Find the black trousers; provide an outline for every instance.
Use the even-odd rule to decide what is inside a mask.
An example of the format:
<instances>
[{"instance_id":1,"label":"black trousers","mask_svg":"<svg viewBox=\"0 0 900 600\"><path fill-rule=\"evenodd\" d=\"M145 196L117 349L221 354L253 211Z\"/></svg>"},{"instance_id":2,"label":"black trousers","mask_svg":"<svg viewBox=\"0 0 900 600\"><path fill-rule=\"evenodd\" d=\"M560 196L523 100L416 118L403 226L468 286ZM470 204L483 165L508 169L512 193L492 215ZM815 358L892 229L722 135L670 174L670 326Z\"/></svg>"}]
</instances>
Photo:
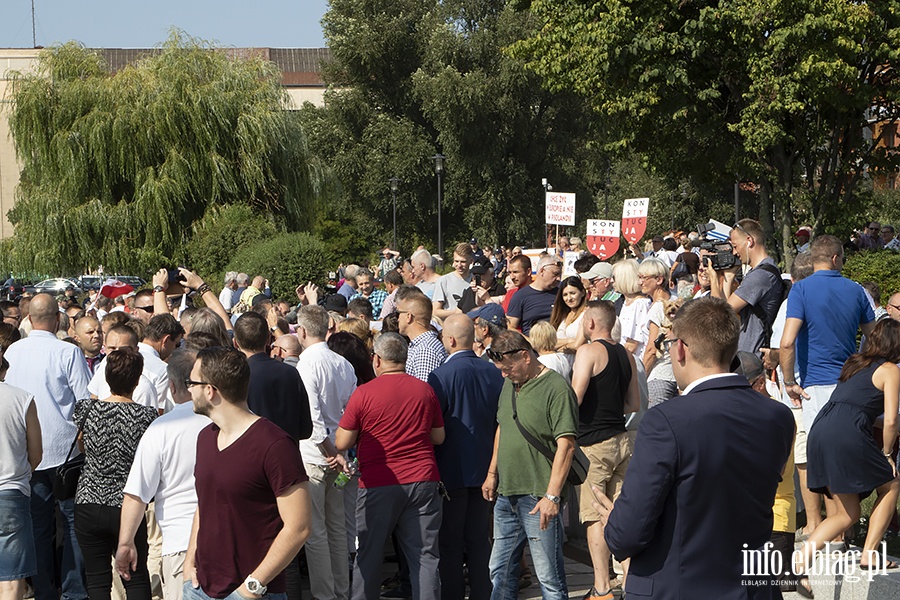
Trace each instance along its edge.
<instances>
[{"instance_id":1,"label":"black trousers","mask_svg":"<svg viewBox=\"0 0 900 600\"><path fill-rule=\"evenodd\" d=\"M463 600L465 596L465 581L463 575L464 560L468 567L468 578L470 589L469 600L489 600L492 590L489 568L491 549L491 542L490 538L492 529L491 504L483 498L481 487L468 487L448 490L449 500L444 500L443 515L439 537L440 558L441 594L442 600Z\"/></svg>"},{"instance_id":2,"label":"black trousers","mask_svg":"<svg viewBox=\"0 0 900 600\"><path fill-rule=\"evenodd\" d=\"M121 508L94 504L76 504L74 515L75 534L84 559L88 595L91 600L110 600L112 584L112 559L117 551L120 523ZM132 572L130 581L123 581L128 600L151 600L150 580L147 565L148 546L146 524L143 518L135 536L135 544L138 556L137 570Z\"/></svg>"}]
</instances>

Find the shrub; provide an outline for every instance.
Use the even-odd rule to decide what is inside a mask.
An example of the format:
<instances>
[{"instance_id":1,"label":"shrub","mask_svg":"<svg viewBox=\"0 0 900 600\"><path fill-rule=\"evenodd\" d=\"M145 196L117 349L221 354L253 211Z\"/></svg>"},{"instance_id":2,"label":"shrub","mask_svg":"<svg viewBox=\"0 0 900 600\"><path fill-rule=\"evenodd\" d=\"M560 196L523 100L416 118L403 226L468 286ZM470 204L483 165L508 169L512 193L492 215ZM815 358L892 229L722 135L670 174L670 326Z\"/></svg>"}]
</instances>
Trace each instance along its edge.
<instances>
[{"instance_id":1,"label":"shrub","mask_svg":"<svg viewBox=\"0 0 900 600\"><path fill-rule=\"evenodd\" d=\"M294 291L297 286L308 281L316 283L323 291L327 273L335 263L334 257L320 239L307 233L282 233L242 247L227 265L227 269L246 273L251 276L261 275L269 280L274 298L291 300L296 297Z\"/></svg>"},{"instance_id":2,"label":"shrub","mask_svg":"<svg viewBox=\"0 0 900 600\"><path fill-rule=\"evenodd\" d=\"M862 251L848 257L842 272L843 275L859 283L874 281L879 285L882 295L882 303L888 299L890 295L900 290L900 254L889 250Z\"/></svg>"}]
</instances>

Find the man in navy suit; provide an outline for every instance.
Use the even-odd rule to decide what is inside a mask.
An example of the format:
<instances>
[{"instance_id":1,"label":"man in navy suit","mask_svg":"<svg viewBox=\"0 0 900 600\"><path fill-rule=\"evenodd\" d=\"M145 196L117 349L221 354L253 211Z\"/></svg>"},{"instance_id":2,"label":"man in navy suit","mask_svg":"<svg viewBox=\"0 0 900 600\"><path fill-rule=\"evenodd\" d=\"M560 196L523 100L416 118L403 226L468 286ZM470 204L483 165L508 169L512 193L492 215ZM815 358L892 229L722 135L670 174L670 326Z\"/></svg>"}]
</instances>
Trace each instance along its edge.
<instances>
[{"instance_id":1,"label":"man in navy suit","mask_svg":"<svg viewBox=\"0 0 900 600\"><path fill-rule=\"evenodd\" d=\"M668 345L676 381L684 394L648 411L640 425L623 490L615 506L597 490L597 507L609 515L604 537L617 559L632 558L625 586L628 598L705 598L730 599L782 598L774 578L743 573L747 552L761 549L769 540L773 525L772 508L776 489L792 445L794 421L788 408L777 402L762 402L745 378L728 372L737 348L740 326L737 316L723 300L706 297L688 303L677 313Z\"/></svg>"},{"instance_id":2,"label":"man in navy suit","mask_svg":"<svg viewBox=\"0 0 900 600\"><path fill-rule=\"evenodd\" d=\"M492 523L489 502L483 498L481 486L486 478L492 453L499 397L504 381L499 369L492 364L481 359L473 352L474 326L472 319L465 315L452 315L445 320L442 335L443 343L449 355L444 364L432 371L427 380L434 389L443 413L446 432L445 443L434 448L442 481L447 489L449 499L445 499L443 517L439 536L440 556L441 596L443 600L463 600L465 592L465 579L463 573L463 550L467 554L470 600L487 600L492 592L488 566L491 552L490 536Z\"/></svg>"}]
</instances>

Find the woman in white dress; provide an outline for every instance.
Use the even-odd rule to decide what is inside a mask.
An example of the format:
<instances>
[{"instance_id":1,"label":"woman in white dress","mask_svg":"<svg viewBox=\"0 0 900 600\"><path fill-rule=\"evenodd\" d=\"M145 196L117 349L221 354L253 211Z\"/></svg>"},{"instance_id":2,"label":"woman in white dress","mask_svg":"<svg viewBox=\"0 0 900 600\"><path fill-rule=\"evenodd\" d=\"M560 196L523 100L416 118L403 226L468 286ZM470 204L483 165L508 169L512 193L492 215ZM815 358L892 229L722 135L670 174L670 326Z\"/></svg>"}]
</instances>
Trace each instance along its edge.
<instances>
[{"instance_id":1,"label":"woman in white dress","mask_svg":"<svg viewBox=\"0 0 900 600\"><path fill-rule=\"evenodd\" d=\"M561 374L570 385L572 368L571 363L565 354L556 351L557 339L556 332L550 323L541 321L532 326L528 336L533 348L538 354L538 360L546 367Z\"/></svg>"},{"instance_id":2,"label":"woman in white dress","mask_svg":"<svg viewBox=\"0 0 900 600\"><path fill-rule=\"evenodd\" d=\"M650 299L642 294L637 261L632 259L617 262L613 267L614 289L626 298L619 315L619 320L621 327L621 336L620 343L635 357L636 361L642 361L643 353L647 342L649 309L652 303Z\"/></svg>"},{"instance_id":3,"label":"woman in white dress","mask_svg":"<svg viewBox=\"0 0 900 600\"><path fill-rule=\"evenodd\" d=\"M578 347L585 343L582 322L587 299L587 294L580 277L570 276L560 284L550 317L550 324L556 331L557 341L554 349L567 354L570 358L571 363L574 359L574 355Z\"/></svg>"}]
</instances>

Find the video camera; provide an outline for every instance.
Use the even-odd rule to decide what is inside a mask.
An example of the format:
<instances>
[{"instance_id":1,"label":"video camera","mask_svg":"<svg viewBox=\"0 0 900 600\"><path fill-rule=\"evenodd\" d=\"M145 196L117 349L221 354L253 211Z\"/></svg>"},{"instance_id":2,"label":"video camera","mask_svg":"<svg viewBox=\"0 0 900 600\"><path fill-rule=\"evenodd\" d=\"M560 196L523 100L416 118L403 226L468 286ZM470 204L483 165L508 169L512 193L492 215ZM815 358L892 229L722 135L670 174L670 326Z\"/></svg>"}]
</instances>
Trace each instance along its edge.
<instances>
[{"instance_id":1,"label":"video camera","mask_svg":"<svg viewBox=\"0 0 900 600\"><path fill-rule=\"evenodd\" d=\"M739 260L734 253L734 248L729 240L725 240L709 239L708 233L716 228L713 223L697 224L697 230L701 239L692 241L692 246L711 253L711 256L701 257L704 262L708 257L714 270L727 270L739 264Z\"/></svg>"}]
</instances>

